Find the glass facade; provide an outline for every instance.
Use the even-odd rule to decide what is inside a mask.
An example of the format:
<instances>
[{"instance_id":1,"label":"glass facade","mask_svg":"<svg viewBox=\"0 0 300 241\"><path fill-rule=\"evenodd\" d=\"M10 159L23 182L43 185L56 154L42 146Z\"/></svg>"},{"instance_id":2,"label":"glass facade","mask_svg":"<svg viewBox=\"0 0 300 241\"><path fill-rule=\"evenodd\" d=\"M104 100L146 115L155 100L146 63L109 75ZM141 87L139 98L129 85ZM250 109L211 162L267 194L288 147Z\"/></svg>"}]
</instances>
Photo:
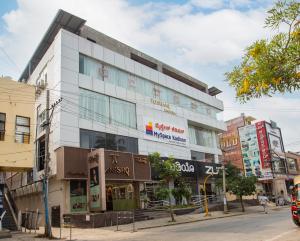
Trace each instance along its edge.
<instances>
[{"instance_id":1,"label":"glass facade","mask_svg":"<svg viewBox=\"0 0 300 241\"><path fill-rule=\"evenodd\" d=\"M98 93L90 91L84 89L80 89L79 104L79 114L80 118L97 121L106 124L110 123L110 124L127 127L135 129L137 128L136 117L136 107L134 103L132 103L111 97Z\"/></svg>"},{"instance_id":2,"label":"glass facade","mask_svg":"<svg viewBox=\"0 0 300 241\"><path fill-rule=\"evenodd\" d=\"M216 119L217 109L213 107L187 96L165 87L152 82L151 81L132 74L112 66L106 65L98 61L86 56L80 54L79 59L79 72L86 75L99 79L111 84L131 90L140 94L154 99L158 99L169 104L181 107L185 109L205 115L209 116Z\"/></svg>"},{"instance_id":3,"label":"glass facade","mask_svg":"<svg viewBox=\"0 0 300 241\"><path fill-rule=\"evenodd\" d=\"M213 131L194 126L189 126L189 135L190 143L193 144L194 144L207 147L215 147L215 145L213 135Z\"/></svg>"},{"instance_id":4,"label":"glass facade","mask_svg":"<svg viewBox=\"0 0 300 241\"><path fill-rule=\"evenodd\" d=\"M213 163L215 162L215 159L214 154L205 153L201 152L195 151L192 150L191 153L191 160L195 161L199 161Z\"/></svg>"},{"instance_id":5,"label":"glass facade","mask_svg":"<svg viewBox=\"0 0 300 241\"><path fill-rule=\"evenodd\" d=\"M138 154L138 139L136 138L129 137L118 135L107 133L85 130L81 129L80 132L80 147L83 148L104 148L108 150L114 150L119 151L130 152Z\"/></svg>"}]
</instances>

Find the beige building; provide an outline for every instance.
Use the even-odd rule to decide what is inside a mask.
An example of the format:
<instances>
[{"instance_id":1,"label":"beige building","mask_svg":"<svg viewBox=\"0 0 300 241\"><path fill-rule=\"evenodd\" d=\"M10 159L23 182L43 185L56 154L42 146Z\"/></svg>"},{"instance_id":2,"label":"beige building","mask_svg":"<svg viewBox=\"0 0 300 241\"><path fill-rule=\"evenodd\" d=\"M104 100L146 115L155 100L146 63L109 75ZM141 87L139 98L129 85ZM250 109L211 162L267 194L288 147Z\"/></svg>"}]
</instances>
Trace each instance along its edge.
<instances>
[{"instance_id":1,"label":"beige building","mask_svg":"<svg viewBox=\"0 0 300 241\"><path fill-rule=\"evenodd\" d=\"M25 84L15 81L10 78L4 77L6 78L0 78L0 171L10 171L15 172L26 171L32 168L34 163L35 124L34 117L35 87L31 85Z\"/></svg>"}]
</instances>

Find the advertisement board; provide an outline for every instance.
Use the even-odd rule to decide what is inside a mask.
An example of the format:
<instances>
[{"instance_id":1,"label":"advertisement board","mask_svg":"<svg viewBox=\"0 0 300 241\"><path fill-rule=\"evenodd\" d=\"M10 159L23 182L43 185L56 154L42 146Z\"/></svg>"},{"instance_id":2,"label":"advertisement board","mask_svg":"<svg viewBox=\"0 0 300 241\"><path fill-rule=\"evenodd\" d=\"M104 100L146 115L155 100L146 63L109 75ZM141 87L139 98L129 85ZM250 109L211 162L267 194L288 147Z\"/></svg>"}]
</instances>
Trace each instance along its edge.
<instances>
[{"instance_id":1,"label":"advertisement board","mask_svg":"<svg viewBox=\"0 0 300 241\"><path fill-rule=\"evenodd\" d=\"M70 180L70 208L71 212L82 212L87 210L87 197L86 180Z\"/></svg>"},{"instance_id":2,"label":"advertisement board","mask_svg":"<svg viewBox=\"0 0 300 241\"><path fill-rule=\"evenodd\" d=\"M282 140L282 138L280 128L276 127L272 127L271 124L270 124L266 122L266 131L268 135L269 141L269 148L274 152L278 154L279 153L283 153L284 151Z\"/></svg>"},{"instance_id":3,"label":"advertisement board","mask_svg":"<svg viewBox=\"0 0 300 241\"><path fill-rule=\"evenodd\" d=\"M148 117L144 117L144 138L147 139L155 141L178 145L182 146L186 146L187 144L187 132L184 123L179 123L179 120L175 123L169 123L169 122Z\"/></svg>"},{"instance_id":4,"label":"advertisement board","mask_svg":"<svg viewBox=\"0 0 300 241\"><path fill-rule=\"evenodd\" d=\"M88 153L88 195L88 200L89 206L91 211L101 211L106 210L105 187L105 176L104 153L104 149L97 149Z\"/></svg>"},{"instance_id":5,"label":"advertisement board","mask_svg":"<svg viewBox=\"0 0 300 241\"><path fill-rule=\"evenodd\" d=\"M270 168L271 166L270 160L271 160L269 148L268 143L267 134L264 121L260 121L255 124L257 133L257 136L260 154L262 168Z\"/></svg>"},{"instance_id":6,"label":"advertisement board","mask_svg":"<svg viewBox=\"0 0 300 241\"><path fill-rule=\"evenodd\" d=\"M99 176L99 172L98 167L94 167L89 170L90 172L90 204L92 209L100 208L101 207L100 196Z\"/></svg>"},{"instance_id":7,"label":"advertisement board","mask_svg":"<svg viewBox=\"0 0 300 241\"><path fill-rule=\"evenodd\" d=\"M262 177L262 170L260 156L256 130L256 126L254 125L250 125L243 127L239 128L239 133L241 145L242 154L244 165L245 174L246 176L250 176L254 175L258 177Z\"/></svg>"},{"instance_id":8,"label":"advertisement board","mask_svg":"<svg viewBox=\"0 0 300 241\"><path fill-rule=\"evenodd\" d=\"M259 132L262 130L261 123L257 125L249 125L239 128L239 133L243 160L245 173L246 176L250 176L254 175L260 180L265 180L273 178L272 172L268 162L266 161L267 159L266 153L264 153L263 159L265 162L263 167L263 165L261 157L261 153L260 148L266 148L267 143L265 139L264 132Z\"/></svg>"}]
</instances>

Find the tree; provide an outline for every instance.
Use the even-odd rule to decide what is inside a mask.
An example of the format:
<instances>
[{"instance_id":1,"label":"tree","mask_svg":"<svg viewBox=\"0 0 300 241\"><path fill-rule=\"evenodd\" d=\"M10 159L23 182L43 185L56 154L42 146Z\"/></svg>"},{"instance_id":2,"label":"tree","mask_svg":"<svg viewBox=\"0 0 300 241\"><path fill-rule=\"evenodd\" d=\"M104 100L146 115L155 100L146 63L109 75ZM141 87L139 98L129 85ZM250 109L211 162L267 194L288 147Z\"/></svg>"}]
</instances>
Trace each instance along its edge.
<instances>
[{"instance_id":1,"label":"tree","mask_svg":"<svg viewBox=\"0 0 300 241\"><path fill-rule=\"evenodd\" d=\"M257 181L257 178L254 176L248 177L242 176L238 176L235 178L230 179L230 180L227 185L229 191L230 191L238 197L239 197L243 213L245 210L243 202L243 196L251 195L255 193L256 189L256 187L255 185Z\"/></svg>"},{"instance_id":2,"label":"tree","mask_svg":"<svg viewBox=\"0 0 300 241\"><path fill-rule=\"evenodd\" d=\"M227 191L230 191L234 194L239 198L241 205L243 213L245 210L243 202L243 196L251 195L256 192L256 187L255 185L258 179L254 176L248 177L243 176L240 169L239 169L235 166L229 162L229 163L225 165L225 167L226 173L225 171L226 179L226 187ZM222 175L219 174L217 182L217 186L222 186Z\"/></svg>"},{"instance_id":3,"label":"tree","mask_svg":"<svg viewBox=\"0 0 300 241\"><path fill-rule=\"evenodd\" d=\"M180 172L177 167L177 166L174 161L174 158L170 157L166 160L162 160L159 153L155 152L156 153L149 154L148 158L151 164L155 171L159 174L159 178L161 179L161 186L157 191L157 196L160 198L165 199L169 199L169 207L171 219L172 222L176 222L175 221L174 215L171 203L171 192L169 188L168 187L169 182L176 179L176 178L180 177Z\"/></svg>"},{"instance_id":4,"label":"tree","mask_svg":"<svg viewBox=\"0 0 300 241\"><path fill-rule=\"evenodd\" d=\"M226 78L230 86L234 87L236 91L236 96L239 101L244 102L254 98L258 98L264 96L271 96L276 93L282 93L295 91L300 89L300 13L300 4L297 0L287 1L283 0L277 2L273 8L268 11L268 15L265 21L265 26L273 30L278 30L277 34L273 35L270 40L264 39L256 41L247 48L240 65L234 67L232 71L225 73Z\"/></svg>"}]
</instances>

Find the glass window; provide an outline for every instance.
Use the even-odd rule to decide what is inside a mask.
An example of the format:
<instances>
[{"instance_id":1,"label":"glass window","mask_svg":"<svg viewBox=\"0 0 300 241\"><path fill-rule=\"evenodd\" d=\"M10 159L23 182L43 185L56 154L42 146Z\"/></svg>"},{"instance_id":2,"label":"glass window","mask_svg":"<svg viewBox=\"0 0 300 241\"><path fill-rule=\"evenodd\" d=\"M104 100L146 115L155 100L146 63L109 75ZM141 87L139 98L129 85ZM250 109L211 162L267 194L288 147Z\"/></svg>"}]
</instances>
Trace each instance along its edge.
<instances>
[{"instance_id":1,"label":"glass window","mask_svg":"<svg viewBox=\"0 0 300 241\"><path fill-rule=\"evenodd\" d=\"M136 115L135 104L125 101L110 97L110 113L111 123L115 125L124 126L132 128L136 128Z\"/></svg>"},{"instance_id":2,"label":"glass window","mask_svg":"<svg viewBox=\"0 0 300 241\"><path fill-rule=\"evenodd\" d=\"M116 135L112 134L108 134L107 132L106 137L106 149L111 150L117 150Z\"/></svg>"},{"instance_id":3,"label":"glass window","mask_svg":"<svg viewBox=\"0 0 300 241\"><path fill-rule=\"evenodd\" d=\"M191 151L191 159L195 161L204 161L205 159L205 153L200 152L196 151Z\"/></svg>"},{"instance_id":4,"label":"glass window","mask_svg":"<svg viewBox=\"0 0 300 241\"><path fill-rule=\"evenodd\" d=\"M15 137L15 141L18 143L24 143L28 144L30 141L30 118L26 117L16 116L16 126Z\"/></svg>"},{"instance_id":5,"label":"glass window","mask_svg":"<svg viewBox=\"0 0 300 241\"><path fill-rule=\"evenodd\" d=\"M80 89L79 104L79 114L80 118L92 120L103 123L108 123L109 121L109 97L101 94L86 90Z\"/></svg>"},{"instance_id":6,"label":"glass window","mask_svg":"<svg viewBox=\"0 0 300 241\"><path fill-rule=\"evenodd\" d=\"M0 113L0 141L4 141L5 133L5 129L6 115L5 113Z\"/></svg>"},{"instance_id":7,"label":"glass window","mask_svg":"<svg viewBox=\"0 0 300 241\"><path fill-rule=\"evenodd\" d=\"M98 61L84 55L80 54L79 57L79 73L81 73L89 76L95 78L103 80L103 76L104 76L103 72L104 70L102 64Z\"/></svg>"},{"instance_id":8,"label":"glass window","mask_svg":"<svg viewBox=\"0 0 300 241\"><path fill-rule=\"evenodd\" d=\"M37 162L38 166L37 164L38 171L43 170L45 165L45 138L43 137L39 139L37 143L38 153L37 158Z\"/></svg>"},{"instance_id":9,"label":"glass window","mask_svg":"<svg viewBox=\"0 0 300 241\"><path fill-rule=\"evenodd\" d=\"M138 140L135 138L118 135L107 133L92 131L86 130L82 130L81 128L80 133L80 147L83 148L104 148L110 150L122 151L127 152L138 153Z\"/></svg>"},{"instance_id":10,"label":"glass window","mask_svg":"<svg viewBox=\"0 0 300 241\"><path fill-rule=\"evenodd\" d=\"M189 133L190 143L193 144L199 145L201 146L212 147L216 146L214 144L213 137L213 133L211 130L207 130L200 127L190 126L189 127Z\"/></svg>"},{"instance_id":11,"label":"glass window","mask_svg":"<svg viewBox=\"0 0 300 241\"><path fill-rule=\"evenodd\" d=\"M101 62L87 56L80 54L79 57L79 72L105 81L105 82L124 88L134 91L142 95L152 98L160 99L165 102L176 105L189 110L195 112L215 118L218 111L217 109L190 97L184 95L166 87L156 84L149 80L139 77L127 72L117 68L103 64Z\"/></svg>"}]
</instances>

